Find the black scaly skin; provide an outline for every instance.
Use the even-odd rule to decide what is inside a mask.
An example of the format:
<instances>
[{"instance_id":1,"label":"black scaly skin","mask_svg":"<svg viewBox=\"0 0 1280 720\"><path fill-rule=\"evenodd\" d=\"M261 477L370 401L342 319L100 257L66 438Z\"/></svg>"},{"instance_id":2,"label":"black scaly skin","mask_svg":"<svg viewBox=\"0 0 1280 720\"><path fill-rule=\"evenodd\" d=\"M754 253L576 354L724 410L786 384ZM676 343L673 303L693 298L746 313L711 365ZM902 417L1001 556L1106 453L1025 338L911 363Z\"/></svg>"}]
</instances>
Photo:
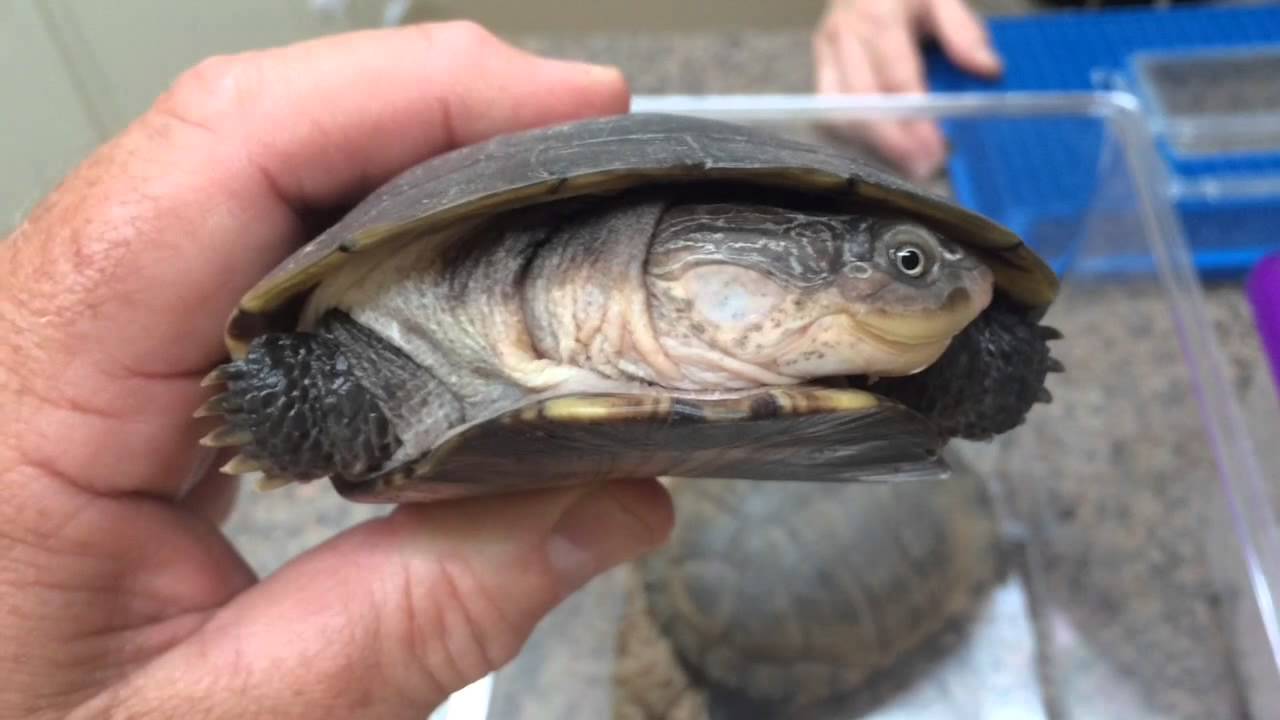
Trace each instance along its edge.
<instances>
[{"instance_id":1,"label":"black scaly skin","mask_svg":"<svg viewBox=\"0 0 1280 720\"><path fill-rule=\"evenodd\" d=\"M1035 402L1047 403L1052 399L1044 385L1047 372L1062 372L1062 365L1050 355L1048 341L1061 337L1056 330L1040 325L998 294L987 310L958 335L939 360L922 372L910 376L881 379L865 387L870 391L898 400L932 420L946 436L973 440L989 439L1021 425Z\"/></svg>"},{"instance_id":2,"label":"black scaly skin","mask_svg":"<svg viewBox=\"0 0 1280 720\"><path fill-rule=\"evenodd\" d=\"M276 333L257 337L250 345L245 358L224 368L227 388L223 403L226 425L252 439L238 450L242 456L258 463L268 477L307 480L328 476L360 477L381 467L402 444L377 397L384 388L369 388L359 382L352 353L360 354L359 360L372 361L422 374L424 370L403 352L340 311L328 311L317 324L316 332ZM402 374L389 372L381 377L396 378Z\"/></svg>"}]
</instances>

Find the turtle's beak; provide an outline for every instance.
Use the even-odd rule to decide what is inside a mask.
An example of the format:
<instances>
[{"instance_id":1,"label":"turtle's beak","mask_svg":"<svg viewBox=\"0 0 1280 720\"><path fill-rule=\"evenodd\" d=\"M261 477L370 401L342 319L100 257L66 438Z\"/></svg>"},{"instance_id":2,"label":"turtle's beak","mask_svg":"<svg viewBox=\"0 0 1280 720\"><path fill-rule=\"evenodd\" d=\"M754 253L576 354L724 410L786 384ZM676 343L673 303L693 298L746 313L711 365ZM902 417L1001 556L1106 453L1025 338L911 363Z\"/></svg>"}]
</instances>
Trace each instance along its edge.
<instances>
[{"instance_id":1,"label":"turtle's beak","mask_svg":"<svg viewBox=\"0 0 1280 720\"><path fill-rule=\"evenodd\" d=\"M885 344L905 347L946 343L977 317L990 301L990 293L983 297L976 297L967 287L957 287L950 292L941 307L917 312L901 312L874 310L860 316L857 321L863 330Z\"/></svg>"}]
</instances>

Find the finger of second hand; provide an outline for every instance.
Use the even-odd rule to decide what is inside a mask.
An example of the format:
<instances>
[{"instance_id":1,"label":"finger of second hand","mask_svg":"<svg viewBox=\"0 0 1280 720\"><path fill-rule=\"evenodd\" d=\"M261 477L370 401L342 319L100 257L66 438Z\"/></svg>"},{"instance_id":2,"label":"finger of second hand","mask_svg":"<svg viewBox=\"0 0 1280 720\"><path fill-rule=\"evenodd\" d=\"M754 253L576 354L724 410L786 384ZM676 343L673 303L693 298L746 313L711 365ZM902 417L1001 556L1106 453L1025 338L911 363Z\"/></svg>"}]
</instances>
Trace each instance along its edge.
<instances>
[{"instance_id":1,"label":"finger of second hand","mask_svg":"<svg viewBox=\"0 0 1280 720\"><path fill-rule=\"evenodd\" d=\"M852 20L843 16L836 20L846 26L824 34L821 42L832 59L832 65L835 70L835 86L836 92L848 94L863 93L878 93L883 91L873 69L869 54L859 41L858 28L848 25Z\"/></svg>"},{"instance_id":2,"label":"finger of second hand","mask_svg":"<svg viewBox=\"0 0 1280 720\"><path fill-rule=\"evenodd\" d=\"M901 127L905 137L904 146L909 149L902 159L906 172L916 181L924 181L936 174L945 159L945 146L940 129L935 122L925 119L915 119L904 122Z\"/></svg>"},{"instance_id":3,"label":"finger of second hand","mask_svg":"<svg viewBox=\"0 0 1280 720\"><path fill-rule=\"evenodd\" d=\"M986 77L998 77L1003 71L1003 63L992 44L990 36L981 19L964 0L928 0L922 20L923 27L939 41L950 59L967 71Z\"/></svg>"},{"instance_id":4,"label":"finger of second hand","mask_svg":"<svg viewBox=\"0 0 1280 720\"><path fill-rule=\"evenodd\" d=\"M850 26L842 32L830 32L822 34L815 43L815 57L818 92L831 94L883 93L886 89L875 72L871 55L857 38L866 30ZM865 142L895 166L915 179L932 172L934 164L917 159L920 142L910 129L911 123L891 120L850 120L831 124L830 129L854 140Z\"/></svg>"},{"instance_id":5,"label":"finger of second hand","mask_svg":"<svg viewBox=\"0 0 1280 720\"><path fill-rule=\"evenodd\" d=\"M878 86L891 93L921 95L928 92L922 57L915 31L916 20L908 12L908 5L897 5L898 13L886 15L880 24L874 27L861 27L857 29L862 38L868 64L875 76ZM922 181L935 173L942 160L942 145L940 132L934 123L926 118L876 122L870 133L873 144L892 162L915 181Z\"/></svg>"},{"instance_id":6,"label":"finger of second hand","mask_svg":"<svg viewBox=\"0 0 1280 720\"><path fill-rule=\"evenodd\" d=\"M880 25L859 27L857 31L863 39L862 46L865 51L866 61L876 80L876 86L893 93L922 93L926 88L922 57L912 21L903 9L900 15L893 15L891 20L885 20Z\"/></svg>"},{"instance_id":7,"label":"finger of second hand","mask_svg":"<svg viewBox=\"0 0 1280 720\"><path fill-rule=\"evenodd\" d=\"M864 131L868 140L884 158L912 180L919 181L927 179L937 168L936 156L929 155L927 142L921 139L925 136L920 130L927 132L933 126L925 121L911 120L898 120L894 121L879 121L866 123Z\"/></svg>"}]
</instances>

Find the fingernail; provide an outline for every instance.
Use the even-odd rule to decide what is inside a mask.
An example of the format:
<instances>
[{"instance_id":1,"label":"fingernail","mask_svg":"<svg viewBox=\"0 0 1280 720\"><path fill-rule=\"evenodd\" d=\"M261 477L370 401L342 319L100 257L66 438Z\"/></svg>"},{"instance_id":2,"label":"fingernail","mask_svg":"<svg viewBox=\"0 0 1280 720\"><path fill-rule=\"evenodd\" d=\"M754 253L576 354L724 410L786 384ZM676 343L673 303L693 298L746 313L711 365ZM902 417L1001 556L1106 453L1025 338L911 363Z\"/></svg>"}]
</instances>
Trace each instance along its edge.
<instances>
[{"instance_id":1,"label":"fingernail","mask_svg":"<svg viewBox=\"0 0 1280 720\"><path fill-rule=\"evenodd\" d=\"M597 575L646 551L663 540L669 531L672 513L666 490L653 480L637 480L611 484L589 493L569 507L554 526L547 544L548 560L566 592L576 589Z\"/></svg>"},{"instance_id":2,"label":"fingernail","mask_svg":"<svg viewBox=\"0 0 1280 720\"><path fill-rule=\"evenodd\" d=\"M597 82L621 83L625 81L625 75L621 68L615 65L607 64L600 64L576 60L561 60L564 64L581 69L582 73Z\"/></svg>"},{"instance_id":3,"label":"fingernail","mask_svg":"<svg viewBox=\"0 0 1280 720\"><path fill-rule=\"evenodd\" d=\"M985 65L990 68L993 73L997 73L1002 71L1003 63L1001 59L992 48L984 46L977 49L977 53L980 61Z\"/></svg>"},{"instance_id":4,"label":"fingernail","mask_svg":"<svg viewBox=\"0 0 1280 720\"><path fill-rule=\"evenodd\" d=\"M909 169L913 176L918 181L926 181L933 177L938 171L940 167L940 163L932 158L926 157L914 157L909 162Z\"/></svg>"},{"instance_id":5,"label":"fingernail","mask_svg":"<svg viewBox=\"0 0 1280 720\"><path fill-rule=\"evenodd\" d=\"M600 64L584 62L580 64L593 74L603 78L611 78L623 76L623 71L618 66L609 64Z\"/></svg>"},{"instance_id":6,"label":"fingernail","mask_svg":"<svg viewBox=\"0 0 1280 720\"><path fill-rule=\"evenodd\" d=\"M623 113L629 111L631 99L630 84L622 69L613 65L591 63L579 61L566 60L561 61L575 68L584 84L589 85L594 93L604 91L608 100L608 108L610 112Z\"/></svg>"},{"instance_id":7,"label":"fingernail","mask_svg":"<svg viewBox=\"0 0 1280 720\"><path fill-rule=\"evenodd\" d=\"M941 163L932 155L930 154L915 152L903 158L905 167L911 178L917 181L929 180L938 170Z\"/></svg>"},{"instance_id":8,"label":"fingernail","mask_svg":"<svg viewBox=\"0 0 1280 720\"><path fill-rule=\"evenodd\" d=\"M930 179L938 170L945 154L943 142L939 131L932 122L923 120L913 120L903 126L903 133L906 140L900 157L903 168L912 178L918 181Z\"/></svg>"}]
</instances>

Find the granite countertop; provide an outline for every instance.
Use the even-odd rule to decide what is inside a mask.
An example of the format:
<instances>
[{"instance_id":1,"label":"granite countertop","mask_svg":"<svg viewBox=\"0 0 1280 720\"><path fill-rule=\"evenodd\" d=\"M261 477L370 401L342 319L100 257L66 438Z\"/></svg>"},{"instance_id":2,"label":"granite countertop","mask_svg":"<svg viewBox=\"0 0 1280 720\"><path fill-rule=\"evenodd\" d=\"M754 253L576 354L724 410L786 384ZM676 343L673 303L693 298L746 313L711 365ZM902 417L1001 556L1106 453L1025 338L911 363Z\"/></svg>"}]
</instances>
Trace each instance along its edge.
<instances>
[{"instance_id":1,"label":"granite countertop","mask_svg":"<svg viewBox=\"0 0 1280 720\"><path fill-rule=\"evenodd\" d=\"M1206 531L1220 530L1215 463L1192 398L1193 386L1181 358L1166 299L1157 287L1138 287L1129 298L1109 288L1071 289L1051 320L1068 335L1056 351L1070 371L1050 385L1056 399L1023 428L995 444L962 449L971 460L1005 489L1014 515L1031 525L1040 571L1058 633L1054 645L1068 717L1089 717L1085 696L1098 694L1096 658L1128 679L1123 684L1133 708L1146 708L1131 717L1241 717L1223 616L1224 597L1211 581L1212 550L1231 549L1227 535L1206 543ZM516 42L535 51L617 64L626 71L635 93L805 92L812 86L807 32L653 36L519 37ZM344 503L323 483L262 494L246 488L228 530L254 568L268 574L297 553L384 509ZM1240 287L1229 285L1207 289L1207 302L1233 387L1251 413L1270 414L1270 384ZM1091 699L1117 708L1115 696Z\"/></svg>"}]
</instances>

